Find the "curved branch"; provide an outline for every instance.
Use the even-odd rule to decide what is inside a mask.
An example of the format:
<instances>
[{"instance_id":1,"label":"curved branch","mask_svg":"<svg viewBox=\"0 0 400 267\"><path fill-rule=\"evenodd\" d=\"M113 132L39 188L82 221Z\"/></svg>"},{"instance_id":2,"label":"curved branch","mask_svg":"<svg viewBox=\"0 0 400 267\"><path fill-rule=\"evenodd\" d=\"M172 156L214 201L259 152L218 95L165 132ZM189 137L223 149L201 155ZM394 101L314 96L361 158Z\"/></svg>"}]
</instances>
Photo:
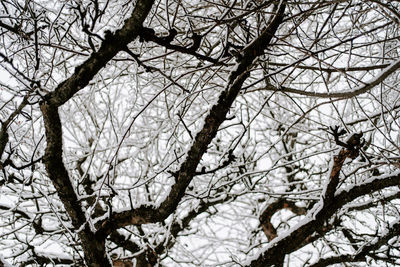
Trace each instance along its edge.
<instances>
[{"instance_id":1,"label":"curved branch","mask_svg":"<svg viewBox=\"0 0 400 267\"><path fill-rule=\"evenodd\" d=\"M382 82L390 75L396 71L400 68L400 60L393 63L385 68L377 77L373 79L368 82L364 83L364 85L358 87L353 90L349 90L340 92L334 92L322 93L305 91L297 89L282 86L278 88L272 85L268 85L264 90L278 92L291 93L306 96L322 98L349 98L357 96L365 93L374 87Z\"/></svg>"},{"instance_id":2,"label":"curved branch","mask_svg":"<svg viewBox=\"0 0 400 267\"><path fill-rule=\"evenodd\" d=\"M260 216L259 220L262 228L269 241L270 241L276 237L277 237L277 233L275 227L271 224L271 219L274 214L280 210L285 209L287 209L298 215L304 215L306 214L306 210L307 209L296 206L294 202L282 198L275 201L276 202L270 204L263 212Z\"/></svg>"},{"instance_id":3,"label":"curved branch","mask_svg":"<svg viewBox=\"0 0 400 267\"><path fill-rule=\"evenodd\" d=\"M364 66L357 67L339 68L329 67L331 68L326 68L318 66L296 65L296 67L294 68L301 69L319 71L323 71L328 73L341 72L350 72L369 71L379 69L383 69L391 65L389 64L382 64L378 65ZM274 66L278 66L282 67L291 66L291 64L280 63L276 62L268 62L268 65Z\"/></svg>"}]
</instances>

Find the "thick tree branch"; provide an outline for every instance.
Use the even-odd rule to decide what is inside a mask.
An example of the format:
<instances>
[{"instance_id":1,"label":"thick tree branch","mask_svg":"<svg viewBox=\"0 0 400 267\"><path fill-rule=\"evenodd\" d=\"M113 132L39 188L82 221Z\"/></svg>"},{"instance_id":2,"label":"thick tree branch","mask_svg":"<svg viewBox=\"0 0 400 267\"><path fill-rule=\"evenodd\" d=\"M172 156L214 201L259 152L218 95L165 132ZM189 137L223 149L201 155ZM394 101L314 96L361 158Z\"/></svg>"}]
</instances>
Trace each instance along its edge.
<instances>
[{"instance_id":1,"label":"thick tree branch","mask_svg":"<svg viewBox=\"0 0 400 267\"><path fill-rule=\"evenodd\" d=\"M88 265L93 265L98 264L101 266L111 266L105 252L105 243L104 239L96 238L94 234L91 230L88 223L86 223L86 218L70 179L69 175L64 165L62 157L62 128L57 106L44 103L40 105L43 117L46 135L47 145L43 161L46 167L47 172L71 220L74 229L79 230L78 234L82 242L81 242L85 255L85 260Z\"/></svg>"},{"instance_id":2,"label":"thick tree branch","mask_svg":"<svg viewBox=\"0 0 400 267\"><path fill-rule=\"evenodd\" d=\"M352 201L342 202L342 198L335 195L339 181L339 175L344 163L347 158L353 159L358 156L358 151L360 148L362 134L354 134L349 140L345 147L340 150L338 154L333 157L333 164L329 175L329 179L325 188L324 189L320 202L310 211L308 215L303 221L299 223L297 228L282 237L275 239L270 244L268 248L258 259L251 262L251 266L274 266L277 262L281 263L286 255L302 246L306 245L309 242L306 242L313 234L321 231L324 227L325 222L338 210L345 204ZM332 128L336 143L339 142L339 136L343 133L336 127ZM362 195L354 196L355 198ZM373 190L377 190L376 186ZM352 146L354 142L354 147Z\"/></svg>"},{"instance_id":3,"label":"thick tree branch","mask_svg":"<svg viewBox=\"0 0 400 267\"><path fill-rule=\"evenodd\" d=\"M60 118L58 112L58 107L66 102L77 92L88 84L88 83L100 69L120 51L124 49L128 43L132 41L137 37L138 31L142 26L144 20L150 11L153 1L142 0L136 2L136 5L130 18L126 20L124 26L114 34L106 34L106 38L103 42L99 50L91 55L82 65L77 68L72 76L60 84L55 90L44 97L45 101L41 103L40 107L42 112L46 135L47 146L43 160L50 179L55 187L62 202L70 218L75 229L79 230L78 234L80 238L85 257L86 264L90 266L112 266L105 251L105 236L95 235L90 228L85 215L72 184L68 173L63 163L62 152L62 127Z\"/></svg>"},{"instance_id":4,"label":"thick tree branch","mask_svg":"<svg viewBox=\"0 0 400 267\"><path fill-rule=\"evenodd\" d=\"M275 228L271 222L271 219L274 214L280 210L285 209L287 209L298 215L304 215L306 214L306 210L305 208L297 207L294 202L281 198L274 202L269 205L268 206L263 212L260 216L259 220L262 228L269 241L270 241L276 237L277 237L277 233Z\"/></svg>"},{"instance_id":5,"label":"thick tree branch","mask_svg":"<svg viewBox=\"0 0 400 267\"><path fill-rule=\"evenodd\" d=\"M153 207L143 206L133 210L113 214L111 220L102 221L98 234L106 235L119 228L129 225L135 225L162 221L172 214L178 205L184 194L187 187L196 173L196 169L208 146L217 133L219 127L225 120L228 112L237 95L238 95L244 82L249 75L249 70L255 58L263 54L265 49L269 45L284 17L285 4L281 4L276 15L268 27L263 31L259 37L246 46L242 52L242 56L241 61L237 64L236 69L231 72L226 90L221 93L217 102L211 109L208 115L205 119L204 127L198 133L195 138L193 143L188 152L185 160L180 167L176 175L176 183L173 185L169 194L159 207Z\"/></svg>"},{"instance_id":6,"label":"thick tree branch","mask_svg":"<svg viewBox=\"0 0 400 267\"><path fill-rule=\"evenodd\" d=\"M76 67L74 74L70 77L58 85L54 91L46 95L45 98L48 103L58 107L60 106L70 99L75 93L84 88L101 69L119 52L125 50L127 45L131 42L136 39L142 26L143 22L146 18L155 0L138 0L130 18L126 20L124 26L113 34L106 30L105 39L97 52L92 53L90 57L84 62L80 66Z\"/></svg>"},{"instance_id":7,"label":"thick tree branch","mask_svg":"<svg viewBox=\"0 0 400 267\"><path fill-rule=\"evenodd\" d=\"M328 182L322 195L322 200L318 205L328 205L333 202L336 189L339 182L339 175L344 163L347 158L354 158L358 153L358 148L346 148L341 149L337 156L336 154L333 159L333 165L331 169ZM260 222L264 232L269 240L270 241L276 238L277 234L276 230L272 224L271 221L273 214L281 209L286 208L290 209L298 214L306 214L305 210L301 210L293 203L280 199L267 207L260 217ZM282 253L280 254L274 254L272 260L268 262L275 266L282 266L286 253ZM315 238L310 237L315 232L311 232L301 240L293 247L293 250L303 246ZM335 141L339 143L339 139L338 127L333 128ZM266 262L261 262L262 265L266 264ZM316 232L321 232L322 228ZM256 265L261 263L257 262Z\"/></svg>"},{"instance_id":8,"label":"thick tree branch","mask_svg":"<svg viewBox=\"0 0 400 267\"><path fill-rule=\"evenodd\" d=\"M43 103L41 109L45 126L47 144L45 154L43 160L45 164L49 177L56 189L60 198L64 205L72 221L73 226L77 229L81 227L86 222L86 218L77 198L76 194L70 180L69 175L63 163L62 154L62 127L57 107Z\"/></svg>"},{"instance_id":9,"label":"thick tree branch","mask_svg":"<svg viewBox=\"0 0 400 267\"><path fill-rule=\"evenodd\" d=\"M181 231L185 230L189 226L191 221L199 215L207 211L211 207L220 204L225 203L229 199L234 198L228 196L224 198L219 198L214 201L202 201L183 218L175 221L169 228L169 233L167 236L168 240L159 240L158 245L152 248L149 247L145 250L130 240L127 240L125 236L115 231L110 234L109 239L120 247L121 247L135 254L136 254L142 250L144 251L136 256L136 260L144 264L149 264L148 260L157 260L160 256L168 251L175 243L176 239Z\"/></svg>"},{"instance_id":10,"label":"thick tree branch","mask_svg":"<svg viewBox=\"0 0 400 267\"><path fill-rule=\"evenodd\" d=\"M335 213L346 204L361 196L372 193L391 186L396 186L400 185L400 171L388 175L384 175L370 178L360 185L355 186L351 186L347 189L341 190L335 194L332 200L328 203L326 199L322 199L309 213L305 219L287 233L274 239L268 246L266 250L255 260L251 262L250 266L273 266L276 258L277 260L299 248L298 244L306 245L305 239L306 240L313 234L319 231L324 227L324 223Z\"/></svg>"}]
</instances>

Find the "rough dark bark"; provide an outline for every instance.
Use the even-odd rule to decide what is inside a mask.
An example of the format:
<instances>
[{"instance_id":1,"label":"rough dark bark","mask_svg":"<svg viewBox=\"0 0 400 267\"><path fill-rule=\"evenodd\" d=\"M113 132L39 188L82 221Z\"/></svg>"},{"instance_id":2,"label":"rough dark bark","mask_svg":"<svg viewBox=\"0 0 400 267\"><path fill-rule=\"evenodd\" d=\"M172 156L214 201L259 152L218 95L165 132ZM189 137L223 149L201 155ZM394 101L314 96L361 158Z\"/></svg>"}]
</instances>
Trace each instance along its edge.
<instances>
[{"instance_id":1,"label":"rough dark bark","mask_svg":"<svg viewBox=\"0 0 400 267\"><path fill-rule=\"evenodd\" d=\"M396 186L400 185L400 172L398 172L388 176L384 175L372 178L363 184L349 188L348 190L344 190L337 192L333 192L332 197L322 198L317 205L322 205L322 208L318 210L311 210L306 223L301 225L287 235L282 238L277 238L271 241L271 243L267 249L255 260L250 263L250 266L272 266L281 261L282 258L312 241L315 234L320 232L324 232L325 224L336 212L346 204L361 196L392 186ZM355 152L346 150L347 153L344 152L337 157L345 156L346 157ZM337 160L339 164L343 164L344 159L340 158L335 160ZM332 173L335 177L336 173L335 168ZM331 191L326 190L327 193L331 195Z\"/></svg>"},{"instance_id":2,"label":"rough dark bark","mask_svg":"<svg viewBox=\"0 0 400 267\"><path fill-rule=\"evenodd\" d=\"M269 241L273 240L277 236L277 232L275 228L271 223L271 219L274 214L280 210L285 209L287 209L298 215L302 215L306 214L306 210L305 208L297 207L294 202L281 198L274 202L269 205L268 206L263 212L260 216L259 220L262 228Z\"/></svg>"},{"instance_id":3,"label":"rough dark bark","mask_svg":"<svg viewBox=\"0 0 400 267\"><path fill-rule=\"evenodd\" d=\"M106 235L96 235L90 228L83 210L78 199L72 183L63 162L62 151L62 126L58 111L58 107L70 99L73 95L86 86L89 82L98 72L102 68L119 52L123 50L129 42L133 41L138 36L138 32L141 27L151 8L154 1L137 1L136 5L130 18L126 20L124 26L113 34L112 33L106 34L106 38L103 42L99 50L91 55L82 65L77 68L72 76L63 82L52 92L46 95L40 106L43 116L45 128L47 145L43 161L49 176L72 222L72 224L78 233L84 253L85 261L88 266L111 266L111 262L107 255L105 245Z\"/></svg>"},{"instance_id":4,"label":"rough dark bark","mask_svg":"<svg viewBox=\"0 0 400 267\"><path fill-rule=\"evenodd\" d=\"M170 193L158 208L154 207L140 207L133 210L112 214L113 222L106 220L101 223L101 233L106 235L119 228L129 225L136 225L162 221L174 212L184 194L187 187L192 180L196 172L197 167L208 146L216 135L219 127L226 120L226 115L235 99L239 93L245 80L249 75L250 68L253 62L256 58L264 53L264 49L269 45L284 17L285 4L282 4L279 8L275 17L267 28L262 32L260 36L248 45L243 51L243 55L235 70L231 72L226 90L221 93L217 102L211 109L208 115L205 119L204 127L197 134L191 147L188 152L185 160L176 174L176 182L172 187Z\"/></svg>"},{"instance_id":5,"label":"rough dark bark","mask_svg":"<svg viewBox=\"0 0 400 267\"><path fill-rule=\"evenodd\" d=\"M92 232L86 220L86 218L69 177L69 175L64 165L62 157L62 126L58 112L58 108L53 105L42 103L41 105L41 109L45 126L47 145L43 161L50 179L52 182L68 214L75 229L79 230L78 235L81 240L81 244L85 254L86 263L90 266L111 266L105 250L105 239L99 238Z\"/></svg>"},{"instance_id":6,"label":"rough dark bark","mask_svg":"<svg viewBox=\"0 0 400 267\"><path fill-rule=\"evenodd\" d=\"M154 2L154 0L142 0L137 2L130 18L126 20L122 28L113 33L110 31L106 31L105 35L105 39L98 51L94 52L86 61L76 68L74 73L71 77L60 83L54 91L45 96L46 102L56 106L60 106L70 99L75 93L84 88L101 69L119 52L125 50L127 45L138 37L138 35L144 21L149 13Z\"/></svg>"}]
</instances>

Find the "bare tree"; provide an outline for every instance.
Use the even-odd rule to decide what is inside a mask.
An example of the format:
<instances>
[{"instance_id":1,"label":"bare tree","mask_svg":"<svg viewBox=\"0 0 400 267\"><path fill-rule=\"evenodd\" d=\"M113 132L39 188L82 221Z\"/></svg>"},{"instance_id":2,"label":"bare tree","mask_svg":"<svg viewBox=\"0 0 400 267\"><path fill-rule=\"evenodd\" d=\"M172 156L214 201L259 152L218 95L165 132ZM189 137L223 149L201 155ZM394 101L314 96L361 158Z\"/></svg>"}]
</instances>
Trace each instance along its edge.
<instances>
[{"instance_id":1,"label":"bare tree","mask_svg":"<svg viewBox=\"0 0 400 267\"><path fill-rule=\"evenodd\" d=\"M370 264L393 266L400 264L400 94L398 88L400 81L400 4L395 1L358 0L350 1L262 1L258 0L238 1L71 0L67 1L23 0L3 0L0 4L0 120L0 189L0 260L3 265L34 266L289 266L363 266Z\"/></svg>"}]
</instances>

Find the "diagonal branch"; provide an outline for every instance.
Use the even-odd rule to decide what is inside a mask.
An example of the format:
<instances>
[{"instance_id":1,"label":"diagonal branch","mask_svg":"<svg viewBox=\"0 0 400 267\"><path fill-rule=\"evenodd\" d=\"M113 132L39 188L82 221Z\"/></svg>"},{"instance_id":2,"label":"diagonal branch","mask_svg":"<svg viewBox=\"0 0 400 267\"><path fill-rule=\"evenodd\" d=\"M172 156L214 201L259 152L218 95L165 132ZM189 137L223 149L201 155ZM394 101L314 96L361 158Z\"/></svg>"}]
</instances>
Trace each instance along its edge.
<instances>
[{"instance_id":1,"label":"diagonal branch","mask_svg":"<svg viewBox=\"0 0 400 267\"><path fill-rule=\"evenodd\" d=\"M143 22L146 18L150 11L154 0L140 0L136 2L135 7L129 19L125 20L125 25L114 33L107 31L105 33L105 39L97 52L92 53L90 57L84 62L80 66L76 67L73 75L58 85L54 91L46 95L45 98L48 103L57 107L62 105L72 97L75 93L84 88L101 69L119 52L125 50L127 45L138 37L139 32L142 27Z\"/></svg>"},{"instance_id":2,"label":"diagonal branch","mask_svg":"<svg viewBox=\"0 0 400 267\"><path fill-rule=\"evenodd\" d=\"M142 206L136 209L112 214L111 220L105 220L99 223L99 229L98 234L103 235L107 235L116 229L129 225L135 225L162 221L174 212L180 201L184 195L186 188L192 180L196 172L197 167L208 146L217 133L219 127L226 119L226 115L235 99L241 89L244 82L250 74L249 71L252 64L256 58L264 53L264 49L269 45L284 17L285 4L281 4L276 15L267 28L263 30L260 36L243 49L241 60L236 66L230 75L227 87L220 95L217 103L211 109L205 120L203 128L199 131L195 137L192 145L187 153L186 158L176 175L176 182L172 187L169 194L159 207Z\"/></svg>"},{"instance_id":3,"label":"diagonal branch","mask_svg":"<svg viewBox=\"0 0 400 267\"><path fill-rule=\"evenodd\" d=\"M277 259L282 259L284 256L309 243L308 241L313 234L322 230L326 221L335 213L346 204L361 196L372 193L391 186L396 186L400 185L400 171L388 175L384 175L376 177L372 177L360 185L352 186L346 189L336 192L332 198L322 198L309 213L304 220L301 221L287 233L274 239L268 246L264 252L255 260L250 263L250 266L273 266Z\"/></svg>"},{"instance_id":4,"label":"diagonal branch","mask_svg":"<svg viewBox=\"0 0 400 267\"><path fill-rule=\"evenodd\" d=\"M301 207L296 206L294 202L283 198L281 198L274 202L268 205L268 206L263 212L260 216L259 220L262 228L269 241L277 237L277 232L275 228L271 222L272 216L277 212L283 209L287 209L298 215L305 215L306 213L306 209Z\"/></svg>"},{"instance_id":5,"label":"diagonal branch","mask_svg":"<svg viewBox=\"0 0 400 267\"><path fill-rule=\"evenodd\" d=\"M321 228L326 219L331 216L324 217L325 213L320 211L327 207L334 202L334 197L339 181L339 175L344 163L347 158L354 158L356 153L358 156L358 152L352 149L342 148L338 154L333 157L333 164L329 175L329 179L327 184L323 191L321 200L317 205L317 207L321 207L320 210L312 209L309 213L315 213L313 219L307 224L309 228L305 228L303 232L299 232L299 235L303 237L303 239L299 238L296 241L298 242L292 242L290 246L286 246L286 248L290 247L291 251L303 246L313 240L311 236L316 230L313 231L314 222L321 218L320 225L316 224ZM299 210L299 208L292 203L282 199L270 204L260 217L260 222L264 232L270 242L277 237L276 229L274 227L271 222L272 215L279 210L285 208L291 209L298 214L306 214L305 210ZM270 256L273 258L267 260L262 257L252 262L252 266L268 266L272 263L276 266L282 266L283 264L284 258L287 253L283 250ZM338 137L335 134L335 139Z\"/></svg>"}]
</instances>

